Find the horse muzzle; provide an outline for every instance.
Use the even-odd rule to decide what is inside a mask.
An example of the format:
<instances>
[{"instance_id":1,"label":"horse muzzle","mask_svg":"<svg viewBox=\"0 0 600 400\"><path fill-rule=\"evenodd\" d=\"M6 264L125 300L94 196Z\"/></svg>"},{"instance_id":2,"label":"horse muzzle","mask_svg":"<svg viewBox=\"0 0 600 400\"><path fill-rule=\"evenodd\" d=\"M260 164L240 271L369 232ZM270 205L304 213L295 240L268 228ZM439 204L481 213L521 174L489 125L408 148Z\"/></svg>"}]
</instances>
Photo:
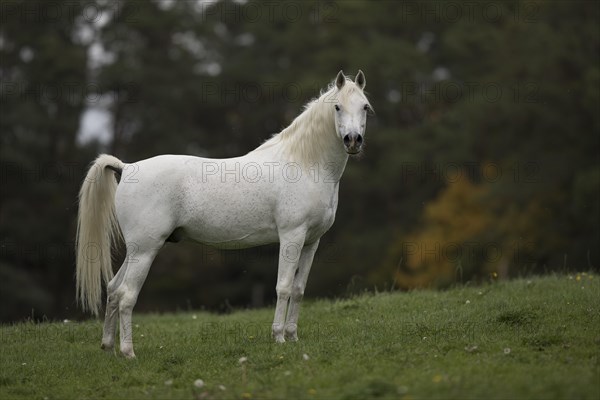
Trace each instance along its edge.
<instances>
[{"instance_id":1,"label":"horse muzzle","mask_svg":"<svg viewBox=\"0 0 600 400\"><path fill-rule=\"evenodd\" d=\"M346 134L343 138L343 140L346 152L351 155L357 154L361 151L363 143L363 135L356 133Z\"/></svg>"}]
</instances>

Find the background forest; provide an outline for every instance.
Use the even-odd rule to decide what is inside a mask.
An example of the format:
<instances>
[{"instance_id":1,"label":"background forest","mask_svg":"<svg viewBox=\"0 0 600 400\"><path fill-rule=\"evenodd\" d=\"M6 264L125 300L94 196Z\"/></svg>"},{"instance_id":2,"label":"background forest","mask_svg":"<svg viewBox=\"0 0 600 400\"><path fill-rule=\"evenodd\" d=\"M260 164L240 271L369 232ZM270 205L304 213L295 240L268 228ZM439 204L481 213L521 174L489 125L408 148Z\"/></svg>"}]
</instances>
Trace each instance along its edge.
<instances>
[{"instance_id":1,"label":"background forest","mask_svg":"<svg viewBox=\"0 0 600 400\"><path fill-rule=\"evenodd\" d=\"M308 297L338 296L366 289L444 288L458 282L503 279L525 274L600 268L600 62L600 4L593 1L297 1L73 1L1 0L0 9L0 321L28 318L73 318L80 315L74 301L74 243L78 190L88 165L99 152L108 152L129 163L167 152L220 158L244 154L291 122L305 104L342 69L348 74L365 71L369 98L377 113L368 122L365 155L350 161L341 183L337 221L321 242L306 292ZM272 303L276 274L277 246L233 252L187 243L166 245L154 263L136 309L150 311L205 308L220 311Z\"/></svg>"}]
</instances>

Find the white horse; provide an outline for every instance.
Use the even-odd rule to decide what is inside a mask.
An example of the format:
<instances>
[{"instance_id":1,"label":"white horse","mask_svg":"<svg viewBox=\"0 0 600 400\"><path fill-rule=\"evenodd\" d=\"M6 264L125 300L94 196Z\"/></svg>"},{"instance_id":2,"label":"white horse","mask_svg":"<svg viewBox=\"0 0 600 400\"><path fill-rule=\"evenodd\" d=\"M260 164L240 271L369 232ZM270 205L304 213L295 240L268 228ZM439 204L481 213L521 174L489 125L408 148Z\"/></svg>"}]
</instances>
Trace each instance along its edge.
<instances>
[{"instance_id":1,"label":"white horse","mask_svg":"<svg viewBox=\"0 0 600 400\"><path fill-rule=\"evenodd\" d=\"M321 237L333 224L338 202L338 186L349 156L360 152L363 144L367 114L371 107L363 91L366 81L361 70L353 82L340 71L335 80L321 96L307 104L304 111L286 128L253 151L241 157L226 159L211 159L179 155L163 155L128 164L110 155L100 155L91 166L80 191L77 238L77 296L83 308L97 315L101 304L102 278L107 287L107 301L101 348L111 351L114 346L117 317L120 316L120 351L128 358L134 358L132 334L132 311L155 256L166 241L176 242L187 239L225 249L237 249L280 242L279 263L276 289L277 301L272 329L274 341L297 340L297 325L300 304L313 259ZM127 249L126 260L113 278L110 247L123 238Z\"/></svg>"}]
</instances>

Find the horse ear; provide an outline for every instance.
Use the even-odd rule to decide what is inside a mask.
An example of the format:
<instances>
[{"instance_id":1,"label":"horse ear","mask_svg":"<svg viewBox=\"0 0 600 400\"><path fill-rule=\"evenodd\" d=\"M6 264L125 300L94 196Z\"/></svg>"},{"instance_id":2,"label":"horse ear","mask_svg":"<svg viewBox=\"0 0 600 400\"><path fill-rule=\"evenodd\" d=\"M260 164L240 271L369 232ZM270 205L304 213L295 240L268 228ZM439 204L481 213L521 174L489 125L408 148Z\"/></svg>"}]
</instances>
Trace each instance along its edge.
<instances>
[{"instance_id":1,"label":"horse ear","mask_svg":"<svg viewBox=\"0 0 600 400\"><path fill-rule=\"evenodd\" d=\"M337 75L335 82L337 89L340 90L344 85L346 81L346 78L342 70L341 69Z\"/></svg>"},{"instance_id":2,"label":"horse ear","mask_svg":"<svg viewBox=\"0 0 600 400\"><path fill-rule=\"evenodd\" d=\"M361 89L362 91L366 85L366 79L364 73L363 74L362 70L359 70L355 78L355 82Z\"/></svg>"}]
</instances>

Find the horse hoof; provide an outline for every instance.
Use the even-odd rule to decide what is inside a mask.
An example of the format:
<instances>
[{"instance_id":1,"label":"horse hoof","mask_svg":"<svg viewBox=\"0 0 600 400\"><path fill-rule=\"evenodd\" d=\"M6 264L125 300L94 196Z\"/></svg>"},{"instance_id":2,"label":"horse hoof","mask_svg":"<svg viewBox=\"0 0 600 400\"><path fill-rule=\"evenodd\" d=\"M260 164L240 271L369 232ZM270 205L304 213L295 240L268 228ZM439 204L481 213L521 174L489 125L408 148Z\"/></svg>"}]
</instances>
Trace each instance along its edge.
<instances>
[{"instance_id":1,"label":"horse hoof","mask_svg":"<svg viewBox=\"0 0 600 400\"><path fill-rule=\"evenodd\" d=\"M287 340L285 341L296 342L299 340L299 339L296 333L292 335L286 335L285 339Z\"/></svg>"},{"instance_id":2,"label":"horse hoof","mask_svg":"<svg viewBox=\"0 0 600 400\"><path fill-rule=\"evenodd\" d=\"M129 346L121 346L121 354L127 359L134 359L135 357L134 350L133 352L133 348L130 344Z\"/></svg>"},{"instance_id":3,"label":"horse hoof","mask_svg":"<svg viewBox=\"0 0 600 400\"><path fill-rule=\"evenodd\" d=\"M102 342L101 347L100 345L101 349L107 352L112 352L115 346L103 343Z\"/></svg>"},{"instance_id":4,"label":"horse hoof","mask_svg":"<svg viewBox=\"0 0 600 400\"><path fill-rule=\"evenodd\" d=\"M285 343L285 339L284 339L283 335L279 336L275 336L274 338L276 343Z\"/></svg>"},{"instance_id":5,"label":"horse hoof","mask_svg":"<svg viewBox=\"0 0 600 400\"><path fill-rule=\"evenodd\" d=\"M290 324L286 326L285 331L285 336L286 341L294 341L292 342L298 341L297 330L297 325L295 324Z\"/></svg>"}]
</instances>

